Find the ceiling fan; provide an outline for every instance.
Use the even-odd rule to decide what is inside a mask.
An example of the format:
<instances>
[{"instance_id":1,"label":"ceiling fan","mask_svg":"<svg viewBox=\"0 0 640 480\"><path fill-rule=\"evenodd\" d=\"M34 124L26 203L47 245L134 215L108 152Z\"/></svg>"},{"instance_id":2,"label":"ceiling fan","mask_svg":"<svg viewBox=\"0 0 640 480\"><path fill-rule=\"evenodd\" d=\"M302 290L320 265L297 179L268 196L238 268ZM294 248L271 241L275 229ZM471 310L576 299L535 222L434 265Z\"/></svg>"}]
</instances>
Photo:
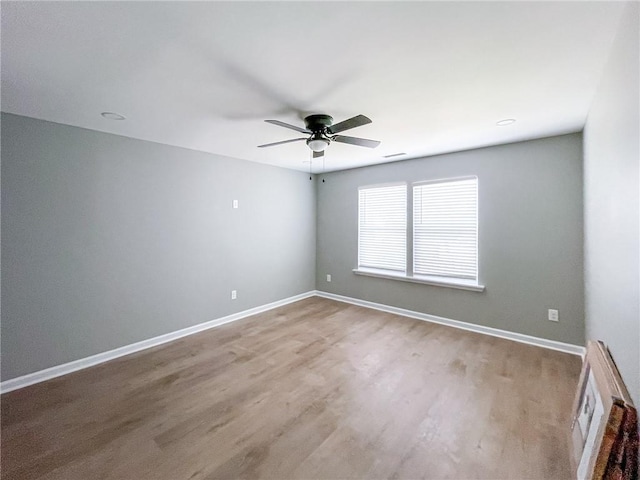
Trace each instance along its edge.
<instances>
[{"instance_id":1,"label":"ceiling fan","mask_svg":"<svg viewBox=\"0 0 640 480\"><path fill-rule=\"evenodd\" d=\"M300 127L276 120L265 120L265 122L294 130L301 133L308 134L309 136L260 145L259 148L268 147L289 143L305 140L310 149L313 151L313 158L321 157L324 155L324 151L331 142L336 142L371 148L377 147L381 142L362 138L341 135L337 135L337 133L371 123L372 121L367 117L363 115L358 115L338 123L334 125L332 116L324 114L315 114L307 116L304 120L306 128Z\"/></svg>"}]
</instances>

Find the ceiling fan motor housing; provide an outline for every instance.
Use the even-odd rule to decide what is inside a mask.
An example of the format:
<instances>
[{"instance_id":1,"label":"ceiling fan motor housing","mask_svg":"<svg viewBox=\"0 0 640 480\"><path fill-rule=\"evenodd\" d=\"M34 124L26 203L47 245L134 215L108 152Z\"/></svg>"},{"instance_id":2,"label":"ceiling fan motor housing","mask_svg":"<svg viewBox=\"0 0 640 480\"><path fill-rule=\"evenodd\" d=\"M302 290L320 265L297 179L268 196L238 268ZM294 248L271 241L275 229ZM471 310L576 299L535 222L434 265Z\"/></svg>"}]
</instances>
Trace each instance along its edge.
<instances>
[{"instance_id":1,"label":"ceiling fan motor housing","mask_svg":"<svg viewBox=\"0 0 640 480\"><path fill-rule=\"evenodd\" d=\"M307 129L314 133L318 132L322 132L324 133L327 128L332 125L334 119L330 116L325 114L316 114L307 116L304 120Z\"/></svg>"}]
</instances>

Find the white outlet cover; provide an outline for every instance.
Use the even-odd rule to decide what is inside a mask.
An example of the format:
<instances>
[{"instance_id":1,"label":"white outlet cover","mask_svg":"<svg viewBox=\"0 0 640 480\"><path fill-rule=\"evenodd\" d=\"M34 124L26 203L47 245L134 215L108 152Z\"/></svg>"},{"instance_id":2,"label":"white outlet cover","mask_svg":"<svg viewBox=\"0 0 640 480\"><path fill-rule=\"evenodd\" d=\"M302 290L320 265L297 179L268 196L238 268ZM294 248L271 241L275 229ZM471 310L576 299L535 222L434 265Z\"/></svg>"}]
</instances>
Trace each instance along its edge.
<instances>
[{"instance_id":1,"label":"white outlet cover","mask_svg":"<svg viewBox=\"0 0 640 480\"><path fill-rule=\"evenodd\" d=\"M236 209L238 208L238 200L233 200L233 208Z\"/></svg>"},{"instance_id":2,"label":"white outlet cover","mask_svg":"<svg viewBox=\"0 0 640 480\"><path fill-rule=\"evenodd\" d=\"M551 321L558 322L559 320L559 314L558 310L553 309L549 309L548 312L548 320Z\"/></svg>"},{"instance_id":3,"label":"white outlet cover","mask_svg":"<svg viewBox=\"0 0 640 480\"><path fill-rule=\"evenodd\" d=\"M331 275L329 274L326 275L327 282L331 282Z\"/></svg>"},{"instance_id":4,"label":"white outlet cover","mask_svg":"<svg viewBox=\"0 0 640 480\"><path fill-rule=\"evenodd\" d=\"M237 292L236 290L232 290L231 293L231 299L236 299L237 297Z\"/></svg>"}]
</instances>

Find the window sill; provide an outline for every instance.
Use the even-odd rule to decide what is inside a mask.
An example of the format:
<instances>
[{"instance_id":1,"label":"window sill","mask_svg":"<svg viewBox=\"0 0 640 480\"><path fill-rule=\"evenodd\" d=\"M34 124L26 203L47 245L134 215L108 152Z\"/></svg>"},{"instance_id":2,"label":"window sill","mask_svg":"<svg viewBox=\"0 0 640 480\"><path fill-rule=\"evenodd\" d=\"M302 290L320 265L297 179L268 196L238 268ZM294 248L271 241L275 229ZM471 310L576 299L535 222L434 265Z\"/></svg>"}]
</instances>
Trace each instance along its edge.
<instances>
[{"instance_id":1,"label":"window sill","mask_svg":"<svg viewBox=\"0 0 640 480\"><path fill-rule=\"evenodd\" d=\"M425 276L408 276L403 273L397 273L383 270L359 268L360 269L353 269L353 274L360 275L416 283L472 291L483 292L486 286L477 284L474 280L470 280Z\"/></svg>"}]
</instances>

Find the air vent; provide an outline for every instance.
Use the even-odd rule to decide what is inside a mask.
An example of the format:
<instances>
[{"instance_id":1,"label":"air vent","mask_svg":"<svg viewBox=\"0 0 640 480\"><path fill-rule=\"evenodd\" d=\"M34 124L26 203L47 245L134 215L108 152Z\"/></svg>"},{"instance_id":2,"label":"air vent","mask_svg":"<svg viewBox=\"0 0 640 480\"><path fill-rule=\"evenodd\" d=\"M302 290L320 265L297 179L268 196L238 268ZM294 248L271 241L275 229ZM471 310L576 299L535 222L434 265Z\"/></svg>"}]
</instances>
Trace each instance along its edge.
<instances>
[{"instance_id":1,"label":"air vent","mask_svg":"<svg viewBox=\"0 0 640 480\"><path fill-rule=\"evenodd\" d=\"M391 158L399 156L406 155L405 151L400 153L397 153L383 156L383 158Z\"/></svg>"}]
</instances>

